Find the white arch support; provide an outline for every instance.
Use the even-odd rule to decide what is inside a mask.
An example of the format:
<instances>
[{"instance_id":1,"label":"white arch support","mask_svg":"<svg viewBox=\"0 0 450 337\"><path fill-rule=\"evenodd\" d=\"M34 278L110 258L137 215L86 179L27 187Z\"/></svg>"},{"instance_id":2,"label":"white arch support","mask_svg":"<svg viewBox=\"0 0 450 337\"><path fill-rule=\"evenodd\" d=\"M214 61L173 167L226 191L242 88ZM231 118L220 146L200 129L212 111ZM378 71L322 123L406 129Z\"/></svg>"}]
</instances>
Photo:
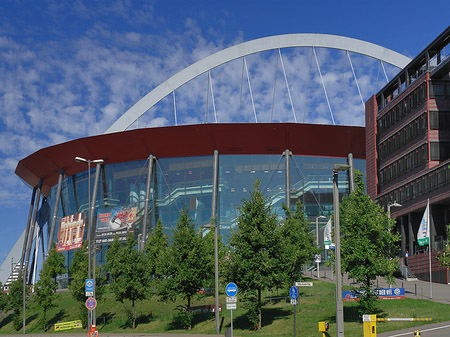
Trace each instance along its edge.
<instances>
[{"instance_id":1,"label":"white arch support","mask_svg":"<svg viewBox=\"0 0 450 337\"><path fill-rule=\"evenodd\" d=\"M338 49L360 54L374 58L393 65L399 68L404 68L411 60L410 58L391 50L375 44L360 40L341 36L324 34L289 34L283 35L273 36L257 39L227 48L209 56L185 68L158 86L147 94L114 122L104 133L118 132L125 130L142 115L162 99L186 83L198 76L218 66L236 59L255 53L283 48L302 47L312 47Z\"/></svg>"}]
</instances>

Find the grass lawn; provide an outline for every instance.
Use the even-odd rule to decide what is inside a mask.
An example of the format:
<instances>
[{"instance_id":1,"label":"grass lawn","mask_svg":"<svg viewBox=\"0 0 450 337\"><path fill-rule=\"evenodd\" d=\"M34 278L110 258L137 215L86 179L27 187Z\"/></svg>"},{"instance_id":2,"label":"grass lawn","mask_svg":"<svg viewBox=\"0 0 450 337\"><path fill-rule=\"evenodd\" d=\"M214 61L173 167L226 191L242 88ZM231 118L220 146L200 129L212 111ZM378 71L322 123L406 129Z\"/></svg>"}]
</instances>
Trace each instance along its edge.
<instances>
[{"instance_id":1,"label":"grass lawn","mask_svg":"<svg viewBox=\"0 0 450 337\"><path fill-rule=\"evenodd\" d=\"M115 302L112 294L107 292L96 308L97 326L100 333L111 332L144 332L155 333L159 332L184 333L188 332L178 325L176 319L178 305L185 304L182 300L172 303L160 302L154 297L136 304L138 320L136 330L126 327L127 313L131 307L130 303ZM233 311L234 336L293 336L293 307L289 302L288 289L283 290L262 293L266 297L263 312L263 329L255 332L245 316L244 301L238 294L237 310ZM299 287L301 298L300 303L296 308L296 336L322 336L318 331L318 321L330 321L330 336L335 335L335 284L314 280L306 280L314 282L314 287ZM385 300L379 301L380 312L375 314L381 317L432 317L434 322L448 321L450 316L450 305L424 300L403 299L405 300ZM65 322L80 319L80 303L76 303L72 300L70 292L58 293L56 305L48 314L51 326L49 333L54 332L54 323L59 322ZM357 302L344 302L345 335L350 337L355 336L363 336L362 323L357 314ZM215 334L214 313L195 315L192 333ZM30 303L27 310L27 333L42 333L42 329L38 325L41 312L35 303ZM426 324L422 322L377 322L377 329L378 333ZM0 315L0 334L22 334L22 330L16 332L13 327L11 315L4 315ZM221 335L230 325L230 311L226 310L225 295L221 293L220 300L224 309L221 315ZM193 301L193 306L197 306L213 304L215 299L211 296L202 295ZM69 332L85 332L85 329L74 329Z\"/></svg>"}]
</instances>

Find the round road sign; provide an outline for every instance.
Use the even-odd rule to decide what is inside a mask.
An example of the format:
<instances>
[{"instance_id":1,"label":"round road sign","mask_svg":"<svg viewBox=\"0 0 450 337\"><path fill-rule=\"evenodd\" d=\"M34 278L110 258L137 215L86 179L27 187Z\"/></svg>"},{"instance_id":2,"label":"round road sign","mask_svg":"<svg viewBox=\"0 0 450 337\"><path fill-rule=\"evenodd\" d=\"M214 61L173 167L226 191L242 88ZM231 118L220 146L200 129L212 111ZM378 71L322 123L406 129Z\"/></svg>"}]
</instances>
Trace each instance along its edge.
<instances>
[{"instance_id":1,"label":"round road sign","mask_svg":"<svg viewBox=\"0 0 450 337\"><path fill-rule=\"evenodd\" d=\"M226 289L226 294L231 297L236 296L238 289L236 284L232 282L231 282L227 284Z\"/></svg>"},{"instance_id":2,"label":"round road sign","mask_svg":"<svg viewBox=\"0 0 450 337\"><path fill-rule=\"evenodd\" d=\"M96 302L95 298L89 298L87 299L85 304L87 309L91 310L95 309L95 308L97 304L97 300Z\"/></svg>"}]
</instances>

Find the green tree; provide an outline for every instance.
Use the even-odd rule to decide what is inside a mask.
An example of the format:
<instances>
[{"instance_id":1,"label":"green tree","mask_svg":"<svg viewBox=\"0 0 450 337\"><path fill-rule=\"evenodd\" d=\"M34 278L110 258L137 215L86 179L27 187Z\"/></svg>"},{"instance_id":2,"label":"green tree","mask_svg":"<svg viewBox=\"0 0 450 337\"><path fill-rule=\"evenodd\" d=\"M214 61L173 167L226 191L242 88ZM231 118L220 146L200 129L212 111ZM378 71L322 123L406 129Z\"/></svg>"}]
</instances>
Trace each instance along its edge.
<instances>
[{"instance_id":1,"label":"green tree","mask_svg":"<svg viewBox=\"0 0 450 337\"><path fill-rule=\"evenodd\" d=\"M1 282L0 283L0 312L4 312L6 308L8 303L8 299L6 294L7 293L3 292L3 286Z\"/></svg>"},{"instance_id":2,"label":"green tree","mask_svg":"<svg viewBox=\"0 0 450 337\"><path fill-rule=\"evenodd\" d=\"M399 234L394 232L395 219L390 219L383 209L366 194L361 172L355 170L355 191L350 193L349 197L344 197L340 207L342 270L348 273L350 278L355 279L360 287L354 287L353 291L359 296L360 314L373 314L376 309L377 294L373 290L377 276L384 276L388 282L393 283L393 274L398 268L398 261L396 257L398 250Z\"/></svg>"},{"instance_id":3,"label":"green tree","mask_svg":"<svg viewBox=\"0 0 450 337\"><path fill-rule=\"evenodd\" d=\"M55 244L54 242L47 258L44 262L39 274L40 277L38 282L36 283L35 288L34 298L42 310L42 315L40 323L45 331L47 322L47 313L50 308L54 307L55 292L58 286L56 281L56 277L64 272L64 256L55 249Z\"/></svg>"},{"instance_id":4,"label":"green tree","mask_svg":"<svg viewBox=\"0 0 450 337\"><path fill-rule=\"evenodd\" d=\"M283 242L282 248L283 246L282 262L280 266L284 272L283 278L286 286L290 286L296 281L300 280L302 276L301 273L302 266L307 262L309 262L314 254L318 253L318 249L315 242L315 237L308 228L308 222L300 199L296 204L294 212L291 212L284 204L283 207L286 215L286 219L281 229Z\"/></svg>"},{"instance_id":5,"label":"green tree","mask_svg":"<svg viewBox=\"0 0 450 337\"><path fill-rule=\"evenodd\" d=\"M443 251L439 252L438 251L437 259L442 267L449 268L450 268L450 242L449 244L450 236L450 225L449 223L446 227L447 240L444 246Z\"/></svg>"},{"instance_id":6,"label":"green tree","mask_svg":"<svg viewBox=\"0 0 450 337\"><path fill-rule=\"evenodd\" d=\"M155 228L154 232L151 232L145 245L145 253L147 264L148 272L154 281L154 286L156 287L159 280L162 276L162 270L161 263L162 255L165 252L169 245L169 239L168 235L165 235L163 231L163 227L162 223L160 219L158 219Z\"/></svg>"},{"instance_id":7,"label":"green tree","mask_svg":"<svg viewBox=\"0 0 450 337\"><path fill-rule=\"evenodd\" d=\"M146 298L150 282L150 276L146 264L144 253L136 250L136 242L133 232L129 232L125 244L120 243L117 235L106 253L106 268L112 279L111 287L115 295L116 300L123 302L125 300L131 301L132 309L132 328L135 329L136 325L136 319L135 302Z\"/></svg>"},{"instance_id":8,"label":"green tree","mask_svg":"<svg viewBox=\"0 0 450 337\"><path fill-rule=\"evenodd\" d=\"M13 310L13 323L14 327L17 331L21 329L22 325L22 320L23 298L23 279L21 274L19 278L10 285L8 300L8 303L5 310ZM25 295L28 296L29 292L29 288L25 286Z\"/></svg>"},{"instance_id":9,"label":"green tree","mask_svg":"<svg viewBox=\"0 0 450 337\"><path fill-rule=\"evenodd\" d=\"M69 286L73 299L79 302L79 319L83 321L83 326L87 326L87 308L84 306L87 298L85 295L85 283L88 278L88 253L87 244L85 243L80 249L76 250L69 270L71 278ZM103 274L101 269L96 266L95 291L95 297L97 301L101 300L104 290L105 277Z\"/></svg>"},{"instance_id":10,"label":"green tree","mask_svg":"<svg viewBox=\"0 0 450 337\"><path fill-rule=\"evenodd\" d=\"M250 300L247 316L257 329L261 329L262 321L262 299L261 294L263 290L279 284L280 276L280 258L283 254L283 243L282 232L268 199L264 198L260 190L260 180L255 180L249 199L243 199L241 204L238 208L239 212L237 229L233 230L228 244L229 248L228 259L226 259L226 273L228 280L235 282L240 290L244 292Z\"/></svg>"},{"instance_id":11,"label":"green tree","mask_svg":"<svg viewBox=\"0 0 450 337\"><path fill-rule=\"evenodd\" d=\"M186 327L190 328L191 324L192 316L190 312L192 298L202 286L206 276L207 266L207 262L203 243L195 228L193 220L189 217L187 208L180 212L176 227L172 234L173 240L170 246L161 254L161 273L164 277L160 281L158 289L158 293L161 299L167 301L173 301L179 296L188 301L183 312L189 317L185 321Z\"/></svg>"}]
</instances>

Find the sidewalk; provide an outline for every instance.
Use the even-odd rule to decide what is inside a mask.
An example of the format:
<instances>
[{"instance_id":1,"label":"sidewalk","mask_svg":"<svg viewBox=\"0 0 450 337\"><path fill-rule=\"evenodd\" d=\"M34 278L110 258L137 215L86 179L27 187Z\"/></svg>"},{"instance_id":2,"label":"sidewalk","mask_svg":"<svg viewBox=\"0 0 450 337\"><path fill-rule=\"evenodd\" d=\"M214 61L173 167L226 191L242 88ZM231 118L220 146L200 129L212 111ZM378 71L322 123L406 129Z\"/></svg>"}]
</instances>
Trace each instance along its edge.
<instances>
[{"instance_id":1,"label":"sidewalk","mask_svg":"<svg viewBox=\"0 0 450 337\"><path fill-rule=\"evenodd\" d=\"M176 334L154 333L102 333L100 330L99 337L223 337L225 333L218 335L194 334ZM31 337L61 337L59 336L68 337L86 337L88 333L63 333L60 332L52 334L53 333L47 334L27 334L24 336ZM7 336L15 337L19 336L18 334L14 335L5 335L1 334L0 337Z\"/></svg>"},{"instance_id":2,"label":"sidewalk","mask_svg":"<svg viewBox=\"0 0 450 337\"><path fill-rule=\"evenodd\" d=\"M432 283L430 288L430 282L417 280L418 281L408 281L398 278L395 279L395 284L389 285L381 276L377 280L378 287L383 288L391 288L400 287L405 289L405 297L417 299L426 299L448 304L450 304L450 284ZM320 270L320 280L331 282L336 282L330 270ZM343 285L354 285L353 280L344 275L343 280ZM317 271L304 273L305 276L317 279Z\"/></svg>"}]
</instances>

